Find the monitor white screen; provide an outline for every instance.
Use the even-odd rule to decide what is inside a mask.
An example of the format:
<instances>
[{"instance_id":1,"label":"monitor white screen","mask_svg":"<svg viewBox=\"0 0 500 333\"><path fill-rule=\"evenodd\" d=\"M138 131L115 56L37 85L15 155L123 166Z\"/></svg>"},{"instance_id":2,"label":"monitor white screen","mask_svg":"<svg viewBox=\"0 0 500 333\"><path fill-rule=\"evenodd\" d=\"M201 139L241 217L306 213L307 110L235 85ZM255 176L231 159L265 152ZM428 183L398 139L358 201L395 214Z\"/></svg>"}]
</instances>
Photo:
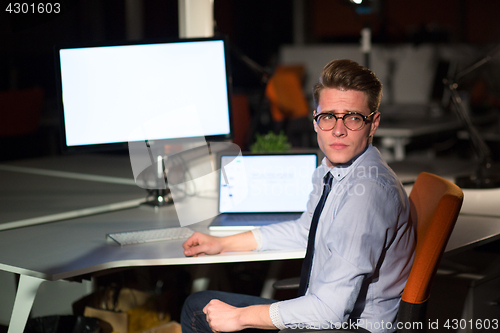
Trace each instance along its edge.
<instances>
[{"instance_id":1,"label":"monitor white screen","mask_svg":"<svg viewBox=\"0 0 500 333\"><path fill-rule=\"evenodd\" d=\"M61 95L63 114L64 143L66 147L123 143L135 141L190 138L192 137L229 136L231 132L228 73L224 40L219 39L186 40L164 43L86 47L59 48L58 52L60 65Z\"/></svg>"}]
</instances>

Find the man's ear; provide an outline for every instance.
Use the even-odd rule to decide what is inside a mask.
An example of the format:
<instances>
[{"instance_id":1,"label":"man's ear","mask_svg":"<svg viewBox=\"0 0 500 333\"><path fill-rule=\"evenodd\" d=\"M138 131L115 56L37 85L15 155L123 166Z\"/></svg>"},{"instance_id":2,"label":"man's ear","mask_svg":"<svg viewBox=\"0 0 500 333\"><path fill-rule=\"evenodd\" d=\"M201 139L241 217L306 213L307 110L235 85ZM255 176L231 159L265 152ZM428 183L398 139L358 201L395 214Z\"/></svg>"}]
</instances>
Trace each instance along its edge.
<instances>
[{"instance_id":1,"label":"man's ear","mask_svg":"<svg viewBox=\"0 0 500 333\"><path fill-rule=\"evenodd\" d=\"M370 130L369 135L370 137L374 135L379 125L380 121L380 114L381 113L377 112L373 115L373 118L370 124Z\"/></svg>"},{"instance_id":2,"label":"man's ear","mask_svg":"<svg viewBox=\"0 0 500 333\"><path fill-rule=\"evenodd\" d=\"M318 132L317 126L317 122L313 119L313 126L316 133L317 132ZM313 118L317 115L317 113L315 109L313 112Z\"/></svg>"}]
</instances>

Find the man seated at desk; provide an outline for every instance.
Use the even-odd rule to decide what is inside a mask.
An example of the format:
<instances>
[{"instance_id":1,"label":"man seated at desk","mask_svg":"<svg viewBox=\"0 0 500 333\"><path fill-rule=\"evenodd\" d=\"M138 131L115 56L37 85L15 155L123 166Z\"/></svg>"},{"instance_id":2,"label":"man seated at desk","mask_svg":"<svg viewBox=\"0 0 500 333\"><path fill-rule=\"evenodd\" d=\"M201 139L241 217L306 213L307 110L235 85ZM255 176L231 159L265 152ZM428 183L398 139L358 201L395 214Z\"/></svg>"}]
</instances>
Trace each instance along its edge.
<instances>
[{"instance_id":1,"label":"man seated at desk","mask_svg":"<svg viewBox=\"0 0 500 333\"><path fill-rule=\"evenodd\" d=\"M215 237L199 233L194 234L183 244L185 256L194 256L232 251L294 249L300 246L308 248L302 269L298 298L279 302L258 297L213 291L196 292L186 300L181 319L183 333L194 332L232 332L247 328L278 329L303 327L330 328L349 327L349 323L354 323L373 332L390 332L396 329L395 323L400 300L412 263L415 244L415 229L409 222L409 203L404 189L394 173L383 160L378 150L371 145L371 139L379 124L380 118L379 108L382 86L373 72L350 60L335 60L327 64L313 90L316 109L313 123L319 146L326 156L313 174L314 189L310 195L306 212L297 220L275 224L228 237Z\"/></svg>"}]
</instances>

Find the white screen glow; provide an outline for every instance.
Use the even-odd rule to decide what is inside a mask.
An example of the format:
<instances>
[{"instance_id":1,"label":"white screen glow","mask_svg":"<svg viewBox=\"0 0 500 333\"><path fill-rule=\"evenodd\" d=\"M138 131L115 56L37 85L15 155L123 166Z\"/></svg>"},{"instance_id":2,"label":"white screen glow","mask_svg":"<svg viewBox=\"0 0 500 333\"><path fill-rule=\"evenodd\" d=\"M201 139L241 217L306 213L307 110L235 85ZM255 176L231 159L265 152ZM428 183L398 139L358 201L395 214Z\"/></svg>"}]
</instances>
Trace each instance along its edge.
<instances>
[{"instance_id":1,"label":"white screen glow","mask_svg":"<svg viewBox=\"0 0 500 333\"><path fill-rule=\"evenodd\" d=\"M222 135L226 135L230 133L225 57L223 41L216 40L171 43L60 49L59 53L60 57L63 104L67 147L74 146L115 143L137 140L152 140Z\"/></svg>"}]
</instances>

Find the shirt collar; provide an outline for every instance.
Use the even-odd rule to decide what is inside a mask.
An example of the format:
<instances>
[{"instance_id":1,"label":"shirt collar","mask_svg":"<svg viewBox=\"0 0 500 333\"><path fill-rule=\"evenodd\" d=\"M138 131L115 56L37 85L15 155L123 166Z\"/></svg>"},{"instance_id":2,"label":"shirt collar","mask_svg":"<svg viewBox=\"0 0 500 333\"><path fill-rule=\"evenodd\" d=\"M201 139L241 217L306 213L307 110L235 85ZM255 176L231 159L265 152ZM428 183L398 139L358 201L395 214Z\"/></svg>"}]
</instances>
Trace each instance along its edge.
<instances>
[{"instance_id":1,"label":"shirt collar","mask_svg":"<svg viewBox=\"0 0 500 333\"><path fill-rule=\"evenodd\" d=\"M362 152L354 157L349 161L345 163L339 164L332 168L329 168L329 172L331 173L333 177L336 181L340 181L346 177L355 167L358 163L360 159L358 158L363 155L371 148L371 144L369 144Z\"/></svg>"}]
</instances>

